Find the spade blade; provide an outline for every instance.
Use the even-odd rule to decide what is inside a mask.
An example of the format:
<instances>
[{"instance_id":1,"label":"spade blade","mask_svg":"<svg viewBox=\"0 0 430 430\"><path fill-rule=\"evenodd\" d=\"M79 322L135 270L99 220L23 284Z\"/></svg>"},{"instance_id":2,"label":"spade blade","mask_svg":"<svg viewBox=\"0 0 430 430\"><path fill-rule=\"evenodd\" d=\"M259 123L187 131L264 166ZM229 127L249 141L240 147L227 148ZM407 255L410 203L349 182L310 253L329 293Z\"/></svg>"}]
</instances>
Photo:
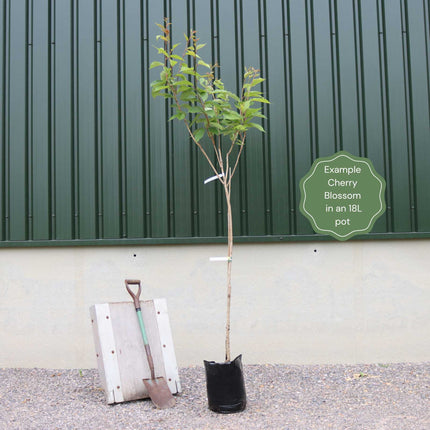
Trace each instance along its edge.
<instances>
[{"instance_id":1,"label":"spade blade","mask_svg":"<svg viewBox=\"0 0 430 430\"><path fill-rule=\"evenodd\" d=\"M149 396L156 407L160 409L164 409L172 407L175 405L176 401L171 392L167 384L166 380L162 377L158 377L153 379L143 379L144 384L148 392Z\"/></svg>"}]
</instances>

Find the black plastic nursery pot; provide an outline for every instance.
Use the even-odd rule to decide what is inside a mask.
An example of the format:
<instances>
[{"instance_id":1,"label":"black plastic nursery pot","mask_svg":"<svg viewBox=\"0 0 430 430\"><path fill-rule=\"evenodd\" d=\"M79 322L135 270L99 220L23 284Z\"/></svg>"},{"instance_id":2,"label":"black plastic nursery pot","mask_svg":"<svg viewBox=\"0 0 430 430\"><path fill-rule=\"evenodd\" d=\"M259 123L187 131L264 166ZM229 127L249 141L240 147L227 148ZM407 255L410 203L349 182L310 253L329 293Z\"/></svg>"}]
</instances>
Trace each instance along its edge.
<instances>
[{"instance_id":1,"label":"black plastic nursery pot","mask_svg":"<svg viewBox=\"0 0 430 430\"><path fill-rule=\"evenodd\" d=\"M242 356L240 355L233 360L222 363L217 363L213 361L204 361L206 376L206 380L209 409L215 412L228 414L243 411L246 406L246 394L243 373L242 360Z\"/></svg>"}]
</instances>

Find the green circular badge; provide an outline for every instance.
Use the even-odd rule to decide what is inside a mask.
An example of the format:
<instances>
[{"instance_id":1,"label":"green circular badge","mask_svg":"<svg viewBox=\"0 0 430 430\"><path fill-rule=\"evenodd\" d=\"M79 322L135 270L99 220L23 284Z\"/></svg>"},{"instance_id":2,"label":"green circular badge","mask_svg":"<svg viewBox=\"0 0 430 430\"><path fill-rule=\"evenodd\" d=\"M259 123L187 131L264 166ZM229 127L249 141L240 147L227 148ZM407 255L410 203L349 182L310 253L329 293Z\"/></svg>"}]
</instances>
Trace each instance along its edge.
<instances>
[{"instance_id":1,"label":"green circular badge","mask_svg":"<svg viewBox=\"0 0 430 430\"><path fill-rule=\"evenodd\" d=\"M354 156L345 151L340 151L332 156L316 159L309 171L300 182L301 199L300 204L300 211L310 222L315 232L323 234L328 234L339 240L344 241L356 235L370 232L375 222L385 211L385 180L375 170L371 161L365 158Z\"/></svg>"}]
</instances>

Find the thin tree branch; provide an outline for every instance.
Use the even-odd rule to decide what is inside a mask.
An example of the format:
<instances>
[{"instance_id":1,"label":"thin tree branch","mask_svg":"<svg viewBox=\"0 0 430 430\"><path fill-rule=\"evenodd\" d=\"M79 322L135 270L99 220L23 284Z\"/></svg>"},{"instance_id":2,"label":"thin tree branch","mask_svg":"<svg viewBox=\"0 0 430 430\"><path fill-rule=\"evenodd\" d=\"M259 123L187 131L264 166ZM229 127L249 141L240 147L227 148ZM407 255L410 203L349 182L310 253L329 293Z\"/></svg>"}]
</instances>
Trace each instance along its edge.
<instances>
[{"instance_id":1,"label":"thin tree branch","mask_svg":"<svg viewBox=\"0 0 430 430\"><path fill-rule=\"evenodd\" d=\"M245 144L246 133L244 133L240 145L239 143L240 148L237 156L236 159L235 165L234 165L230 179L230 182L234 174L238 165L239 161L240 158Z\"/></svg>"}]
</instances>

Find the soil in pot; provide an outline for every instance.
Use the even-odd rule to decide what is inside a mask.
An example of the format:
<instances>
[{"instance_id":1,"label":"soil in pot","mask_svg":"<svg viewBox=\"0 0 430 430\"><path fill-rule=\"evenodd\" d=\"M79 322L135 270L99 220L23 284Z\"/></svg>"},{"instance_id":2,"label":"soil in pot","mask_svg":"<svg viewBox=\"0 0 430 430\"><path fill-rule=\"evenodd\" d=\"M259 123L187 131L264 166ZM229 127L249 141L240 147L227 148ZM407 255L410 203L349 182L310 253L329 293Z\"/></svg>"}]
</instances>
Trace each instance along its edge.
<instances>
[{"instance_id":1,"label":"soil in pot","mask_svg":"<svg viewBox=\"0 0 430 430\"><path fill-rule=\"evenodd\" d=\"M243 411L246 406L246 394L243 373L242 361L242 356L240 355L232 361L221 363L217 363L213 361L204 361L206 376L206 380L209 409L215 412L222 413L233 413Z\"/></svg>"}]
</instances>

